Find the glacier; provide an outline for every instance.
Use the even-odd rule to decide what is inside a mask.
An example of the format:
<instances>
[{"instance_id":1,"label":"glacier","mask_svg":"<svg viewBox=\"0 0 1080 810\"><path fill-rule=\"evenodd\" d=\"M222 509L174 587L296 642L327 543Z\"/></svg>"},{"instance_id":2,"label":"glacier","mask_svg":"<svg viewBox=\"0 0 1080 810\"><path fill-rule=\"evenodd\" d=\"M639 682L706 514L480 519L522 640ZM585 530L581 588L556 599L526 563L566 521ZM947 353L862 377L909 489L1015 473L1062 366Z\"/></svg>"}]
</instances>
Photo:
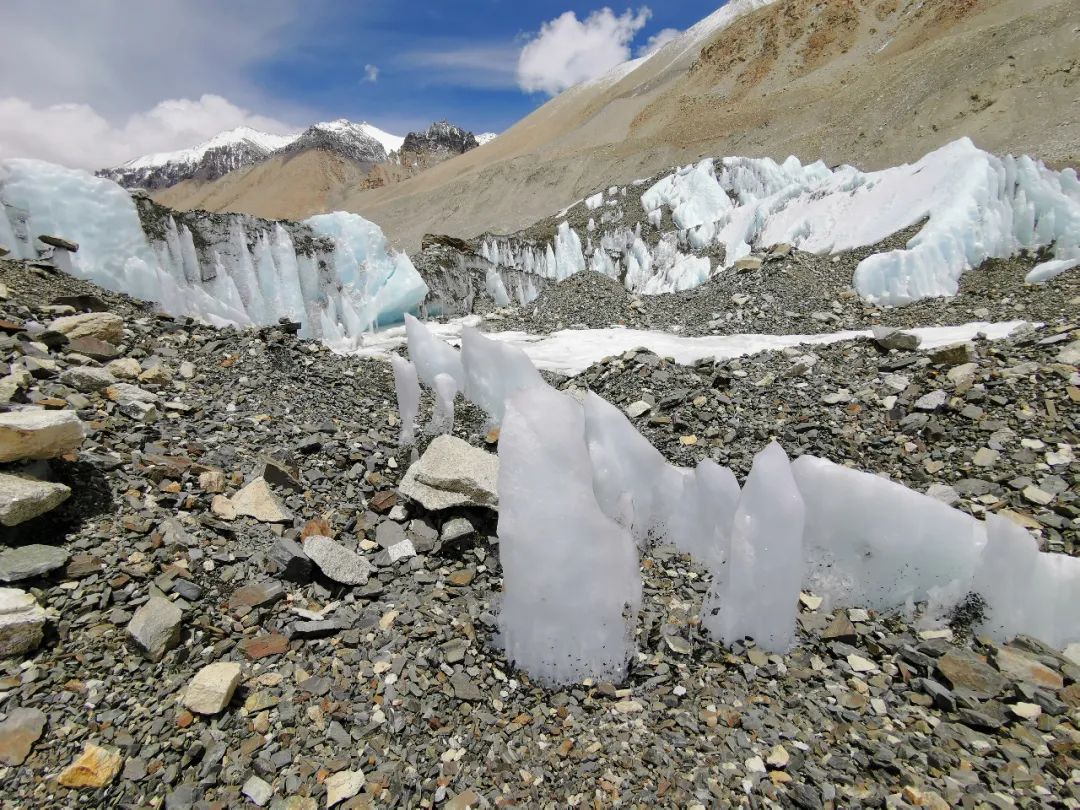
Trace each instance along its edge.
<instances>
[{"instance_id":1,"label":"glacier","mask_svg":"<svg viewBox=\"0 0 1080 810\"><path fill-rule=\"evenodd\" d=\"M1080 181L1074 168L1055 171L1029 156L996 156L978 148L965 137L931 152L916 162L869 173L847 165L831 168L819 161L805 165L793 156L780 163L768 158L728 157L702 160L664 175L641 193L640 202L647 222L658 231L667 211L675 228L646 239L641 226L613 226L594 239L594 220L585 244L565 219L547 246L503 236L487 236L480 251L492 264L558 280L587 267L622 281L628 290L649 295L690 289L729 269L754 250L785 242L813 254L833 254L876 244L907 227L922 226L903 248L875 254L860 261L851 283L865 300L882 305L899 305L924 298L956 295L961 275L989 258L1006 258L1024 251L1048 250L1053 257L1035 266L1025 279L1030 283L1043 282L1080 264ZM717 246L723 247L723 262L713 268L708 257L694 254ZM581 202L590 212L601 207L602 193Z\"/></svg>"},{"instance_id":2,"label":"glacier","mask_svg":"<svg viewBox=\"0 0 1080 810\"><path fill-rule=\"evenodd\" d=\"M216 326L270 325L283 318L302 322L301 337L321 340L341 351L357 347L366 331L400 320L421 305L428 288L405 254L392 252L378 226L357 215L340 212L315 216L300 223L272 222L243 215L171 214L146 199L136 199L113 181L36 160L12 159L0 161L0 241L16 258L31 259L38 257L37 235L54 234L78 243L80 250L65 257L70 273L110 289L155 302L168 314L201 318Z\"/></svg>"},{"instance_id":3,"label":"glacier","mask_svg":"<svg viewBox=\"0 0 1080 810\"><path fill-rule=\"evenodd\" d=\"M630 641L641 598L639 555L651 542L669 542L692 556L713 575L701 609L702 624L714 638L732 644L749 636L765 651L785 651L794 641L800 588L822 596L827 608L861 605L889 613L924 603L926 620L939 622L974 593L987 605L979 630L1000 641L1025 632L1059 648L1080 640L1080 558L1040 551L1026 530L992 514L984 522L886 478L804 454L792 463L775 441L759 452L741 489L731 471L705 459L693 470L670 465L614 406L590 392L578 399L548 386L521 350L466 329L459 353L432 334L422 322L410 320L408 351L418 365L449 365L449 353L457 353L465 375L464 395L500 421L499 552L504 571L504 592L497 622L508 659L547 683L572 683L584 677L618 678L633 651Z\"/></svg>"}]
</instances>

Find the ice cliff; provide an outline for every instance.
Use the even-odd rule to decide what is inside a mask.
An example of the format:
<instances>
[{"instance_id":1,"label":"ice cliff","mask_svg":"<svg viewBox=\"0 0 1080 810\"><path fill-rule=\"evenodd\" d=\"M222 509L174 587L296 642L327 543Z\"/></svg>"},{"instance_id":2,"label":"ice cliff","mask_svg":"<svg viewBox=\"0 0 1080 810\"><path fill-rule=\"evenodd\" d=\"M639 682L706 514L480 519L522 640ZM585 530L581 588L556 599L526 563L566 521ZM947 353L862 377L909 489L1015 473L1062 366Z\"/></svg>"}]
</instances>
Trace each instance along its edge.
<instances>
[{"instance_id":1,"label":"ice cliff","mask_svg":"<svg viewBox=\"0 0 1080 810\"><path fill-rule=\"evenodd\" d=\"M79 243L79 250L68 257L72 274L114 290L159 303L168 314L199 317L217 325L258 325L276 323L281 317L302 322L302 336L321 339L342 349L354 347L363 332L381 324L396 322L422 302L428 289L405 254L391 252L379 227L357 215L338 212L312 217L300 223L275 222L244 215L173 214L144 198L136 199L114 182L82 172L32 160L0 160L0 242L18 258L36 258L41 247L36 236L49 233Z\"/></svg>"},{"instance_id":2,"label":"ice cliff","mask_svg":"<svg viewBox=\"0 0 1080 810\"><path fill-rule=\"evenodd\" d=\"M960 276L987 259L1010 257L1024 250L1047 250L1053 257L1035 267L1027 280L1041 282L1080 264L1080 182L1074 169L1053 171L1031 157L996 156L979 149L967 138L946 145L914 163L868 173L850 166L828 167L820 162L804 165L793 156L784 161L731 157L704 160L661 177L639 194L645 223L622 216L623 200L635 194L635 186L595 194L580 203L590 221L581 235L564 220L548 244L533 244L511 237L489 237L482 243L481 253L495 265L558 280L587 267L619 279L632 291L649 294L689 289L731 269L738 259L776 243L788 243L811 254L831 254L877 244L898 231L922 224L917 234L902 248L872 255L860 262L851 283L865 299L889 306L957 292ZM722 247L722 263L714 267L708 254Z\"/></svg>"}]
</instances>

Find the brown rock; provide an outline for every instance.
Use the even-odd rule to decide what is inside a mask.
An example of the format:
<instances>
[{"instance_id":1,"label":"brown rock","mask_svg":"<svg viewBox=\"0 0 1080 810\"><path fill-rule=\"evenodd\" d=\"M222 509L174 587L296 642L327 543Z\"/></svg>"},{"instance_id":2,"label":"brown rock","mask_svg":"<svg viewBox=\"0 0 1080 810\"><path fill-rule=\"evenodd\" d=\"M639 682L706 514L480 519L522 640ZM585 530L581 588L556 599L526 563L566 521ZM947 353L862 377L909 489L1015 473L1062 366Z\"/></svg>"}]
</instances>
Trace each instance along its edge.
<instances>
[{"instance_id":1,"label":"brown rock","mask_svg":"<svg viewBox=\"0 0 1080 810\"><path fill-rule=\"evenodd\" d=\"M454 571L448 578L448 582L452 585L460 587L464 587L470 585L474 580L476 573L476 569L470 567Z\"/></svg>"},{"instance_id":2,"label":"brown rock","mask_svg":"<svg viewBox=\"0 0 1080 810\"><path fill-rule=\"evenodd\" d=\"M997 648L994 654L994 662L998 669L1012 680L1056 691L1061 689L1064 684L1062 676L1037 660L1011 647L1006 646Z\"/></svg>"},{"instance_id":3,"label":"brown rock","mask_svg":"<svg viewBox=\"0 0 1080 810\"><path fill-rule=\"evenodd\" d=\"M319 535L333 538L332 528L327 520L320 517L308 521L301 531L301 540L305 539L310 536Z\"/></svg>"},{"instance_id":4,"label":"brown rock","mask_svg":"<svg viewBox=\"0 0 1080 810\"><path fill-rule=\"evenodd\" d=\"M857 638L857 633L855 627L844 612L839 612L822 634L822 639L843 641L847 643L854 642Z\"/></svg>"},{"instance_id":5,"label":"brown rock","mask_svg":"<svg viewBox=\"0 0 1080 810\"><path fill-rule=\"evenodd\" d=\"M963 688L985 697L994 697L1005 687L1006 681L1004 677L973 653L966 650L958 649L947 653L938 659L937 668L953 688Z\"/></svg>"},{"instance_id":6,"label":"brown rock","mask_svg":"<svg viewBox=\"0 0 1080 810\"><path fill-rule=\"evenodd\" d=\"M256 660L266 657L282 654L287 651L289 643L287 637L277 632L243 640L240 644L241 651L251 660Z\"/></svg>"},{"instance_id":7,"label":"brown rock","mask_svg":"<svg viewBox=\"0 0 1080 810\"><path fill-rule=\"evenodd\" d=\"M87 743L82 754L59 774L58 781L62 786L72 788L88 788L95 789L104 787L111 783L119 771L122 764L122 758L118 750L100 747L92 743Z\"/></svg>"},{"instance_id":8,"label":"brown rock","mask_svg":"<svg viewBox=\"0 0 1080 810\"><path fill-rule=\"evenodd\" d=\"M370 504L373 511L382 514L389 512L397 502L398 499L396 491L389 490L377 493L371 500Z\"/></svg>"},{"instance_id":9,"label":"brown rock","mask_svg":"<svg viewBox=\"0 0 1080 810\"><path fill-rule=\"evenodd\" d=\"M1068 704L1072 709L1080 708L1080 682L1069 685L1059 692L1060 698Z\"/></svg>"},{"instance_id":10,"label":"brown rock","mask_svg":"<svg viewBox=\"0 0 1080 810\"><path fill-rule=\"evenodd\" d=\"M228 603L229 609L235 609L242 606L253 608L274 604L285 594L281 584L274 581L267 581L258 583L252 583L241 587L232 592Z\"/></svg>"}]
</instances>

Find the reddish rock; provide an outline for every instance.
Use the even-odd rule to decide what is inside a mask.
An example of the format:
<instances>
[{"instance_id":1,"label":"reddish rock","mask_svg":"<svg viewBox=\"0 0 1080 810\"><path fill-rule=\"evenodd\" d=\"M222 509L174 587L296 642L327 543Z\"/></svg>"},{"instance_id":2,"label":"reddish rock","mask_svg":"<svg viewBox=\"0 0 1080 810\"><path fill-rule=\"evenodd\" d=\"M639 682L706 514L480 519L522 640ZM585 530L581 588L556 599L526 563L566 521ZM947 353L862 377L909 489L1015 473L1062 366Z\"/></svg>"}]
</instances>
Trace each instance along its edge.
<instances>
[{"instance_id":1,"label":"reddish rock","mask_svg":"<svg viewBox=\"0 0 1080 810\"><path fill-rule=\"evenodd\" d=\"M277 632L246 639L240 643L240 648L249 659L256 660L266 657L283 654L288 648L289 643L287 637Z\"/></svg>"},{"instance_id":2,"label":"reddish rock","mask_svg":"<svg viewBox=\"0 0 1080 810\"><path fill-rule=\"evenodd\" d=\"M389 512L397 503L398 497L396 491L388 490L377 493L371 500L370 505L372 510L378 513L383 514Z\"/></svg>"}]
</instances>

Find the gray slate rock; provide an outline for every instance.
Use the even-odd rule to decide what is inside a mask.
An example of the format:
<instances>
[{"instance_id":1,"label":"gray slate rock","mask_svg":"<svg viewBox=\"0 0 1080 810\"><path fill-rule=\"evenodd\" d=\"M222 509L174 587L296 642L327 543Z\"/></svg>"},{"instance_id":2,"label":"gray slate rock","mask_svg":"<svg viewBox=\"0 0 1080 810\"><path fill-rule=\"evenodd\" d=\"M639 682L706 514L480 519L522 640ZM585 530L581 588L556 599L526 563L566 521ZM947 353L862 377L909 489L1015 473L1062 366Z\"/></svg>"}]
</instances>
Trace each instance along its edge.
<instances>
[{"instance_id":1,"label":"gray slate rock","mask_svg":"<svg viewBox=\"0 0 1080 810\"><path fill-rule=\"evenodd\" d=\"M140 606L127 626L128 633L139 648L152 660L156 661L161 659L167 651L175 647L180 642L182 615L181 610L171 602L161 597L152 597L149 601Z\"/></svg>"},{"instance_id":2,"label":"gray slate rock","mask_svg":"<svg viewBox=\"0 0 1080 810\"><path fill-rule=\"evenodd\" d=\"M0 474L0 524L9 527L15 526L52 510L70 497L71 490L63 484L40 481L30 478L5 474Z\"/></svg>"},{"instance_id":3,"label":"gray slate rock","mask_svg":"<svg viewBox=\"0 0 1080 810\"><path fill-rule=\"evenodd\" d=\"M46 574L65 565L69 558L69 554L65 549L39 544L33 544L8 549L0 553L0 582L15 582Z\"/></svg>"},{"instance_id":4,"label":"gray slate rock","mask_svg":"<svg viewBox=\"0 0 1080 810\"><path fill-rule=\"evenodd\" d=\"M358 585L366 583L370 575L371 565L364 557L340 545L330 538L319 535L312 535L304 541L303 551L328 578L339 583L349 585Z\"/></svg>"}]
</instances>

